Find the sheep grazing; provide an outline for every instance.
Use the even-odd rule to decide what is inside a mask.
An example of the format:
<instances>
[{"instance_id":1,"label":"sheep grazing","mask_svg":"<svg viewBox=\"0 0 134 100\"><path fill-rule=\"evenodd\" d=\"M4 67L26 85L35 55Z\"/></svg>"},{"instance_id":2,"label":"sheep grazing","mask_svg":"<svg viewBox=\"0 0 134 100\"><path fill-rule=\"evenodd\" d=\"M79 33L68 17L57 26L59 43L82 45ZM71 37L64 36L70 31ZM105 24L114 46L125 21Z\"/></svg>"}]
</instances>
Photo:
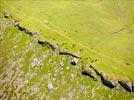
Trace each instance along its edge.
<instances>
[{"instance_id":1,"label":"sheep grazing","mask_svg":"<svg viewBox=\"0 0 134 100\"><path fill-rule=\"evenodd\" d=\"M132 86L129 85L125 82L121 80L118 80L118 82L126 91L131 92L132 92Z\"/></svg>"},{"instance_id":2,"label":"sheep grazing","mask_svg":"<svg viewBox=\"0 0 134 100\"><path fill-rule=\"evenodd\" d=\"M103 84L104 85L112 89L116 87L116 85L108 80L105 79L102 73L100 73L100 77Z\"/></svg>"}]
</instances>

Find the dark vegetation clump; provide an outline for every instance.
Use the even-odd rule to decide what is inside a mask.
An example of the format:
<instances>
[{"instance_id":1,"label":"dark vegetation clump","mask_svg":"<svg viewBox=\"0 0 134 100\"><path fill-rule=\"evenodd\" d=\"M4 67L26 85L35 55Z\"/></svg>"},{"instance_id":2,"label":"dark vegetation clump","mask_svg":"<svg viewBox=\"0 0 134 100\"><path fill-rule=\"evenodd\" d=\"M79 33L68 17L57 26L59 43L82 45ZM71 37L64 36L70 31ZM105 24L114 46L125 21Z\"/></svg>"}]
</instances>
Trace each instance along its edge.
<instances>
[{"instance_id":1,"label":"dark vegetation clump","mask_svg":"<svg viewBox=\"0 0 134 100\"><path fill-rule=\"evenodd\" d=\"M75 32L78 32L76 29Z\"/></svg>"},{"instance_id":2,"label":"dark vegetation clump","mask_svg":"<svg viewBox=\"0 0 134 100\"><path fill-rule=\"evenodd\" d=\"M80 51L84 50L82 49L78 50Z\"/></svg>"},{"instance_id":3,"label":"dark vegetation clump","mask_svg":"<svg viewBox=\"0 0 134 100\"><path fill-rule=\"evenodd\" d=\"M72 47L75 47L75 44L73 44Z\"/></svg>"},{"instance_id":4,"label":"dark vegetation clump","mask_svg":"<svg viewBox=\"0 0 134 100\"><path fill-rule=\"evenodd\" d=\"M127 62L125 64L128 66L132 65L131 64Z\"/></svg>"}]
</instances>

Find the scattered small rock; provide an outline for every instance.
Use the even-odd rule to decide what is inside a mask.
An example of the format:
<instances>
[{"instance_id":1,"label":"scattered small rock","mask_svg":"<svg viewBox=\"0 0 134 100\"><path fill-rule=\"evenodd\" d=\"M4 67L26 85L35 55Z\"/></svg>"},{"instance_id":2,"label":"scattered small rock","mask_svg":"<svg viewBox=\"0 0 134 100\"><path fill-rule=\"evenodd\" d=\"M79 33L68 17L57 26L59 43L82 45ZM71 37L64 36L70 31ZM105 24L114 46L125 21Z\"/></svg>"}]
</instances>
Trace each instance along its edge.
<instances>
[{"instance_id":1,"label":"scattered small rock","mask_svg":"<svg viewBox=\"0 0 134 100\"><path fill-rule=\"evenodd\" d=\"M14 20L13 23L14 26L19 26L20 24L20 22L16 20Z\"/></svg>"},{"instance_id":2,"label":"scattered small rock","mask_svg":"<svg viewBox=\"0 0 134 100\"><path fill-rule=\"evenodd\" d=\"M7 12L3 12L4 18L9 18L9 14Z\"/></svg>"},{"instance_id":3,"label":"scattered small rock","mask_svg":"<svg viewBox=\"0 0 134 100\"><path fill-rule=\"evenodd\" d=\"M60 66L63 67L64 65L64 63L62 62L60 62Z\"/></svg>"},{"instance_id":4,"label":"scattered small rock","mask_svg":"<svg viewBox=\"0 0 134 100\"><path fill-rule=\"evenodd\" d=\"M44 20L44 24L48 25L50 23L46 20Z\"/></svg>"},{"instance_id":5,"label":"scattered small rock","mask_svg":"<svg viewBox=\"0 0 134 100\"><path fill-rule=\"evenodd\" d=\"M73 58L71 62L72 65L77 65L78 61L78 59L77 58Z\"/></svg>"},{"instance_id":6,"label":"scattered small rock","mask_svg":"<svg viewBox=\"0 0 134 100\"><path fill-rule=\"evenodd\" d=\"M42 63L40 59L36 58L34 58L32 63L31 64L32 67L36 66L41 67L42 65Z\"/></svg>"},{"instance_id":7,"label":"scattered small rock","mask_svg":"<svg viewBox=\"0 0 134 100\"><path fill-rule=\"evenodd\" d=\"M48 90L50 93L53 89L53 85L50 81L50 83L48 83Z\"/></svg>"}]
</instances>

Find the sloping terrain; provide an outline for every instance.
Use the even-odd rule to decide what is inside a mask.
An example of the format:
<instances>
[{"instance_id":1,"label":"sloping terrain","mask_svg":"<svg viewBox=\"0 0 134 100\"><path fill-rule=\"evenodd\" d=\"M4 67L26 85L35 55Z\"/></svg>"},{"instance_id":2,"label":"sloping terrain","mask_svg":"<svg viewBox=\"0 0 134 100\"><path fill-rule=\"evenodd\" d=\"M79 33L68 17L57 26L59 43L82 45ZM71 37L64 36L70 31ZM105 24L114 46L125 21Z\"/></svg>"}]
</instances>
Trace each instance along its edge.
<instances>
[{"instance_id":1,"label":"sloping terrain","mask_svg":"<svg viewBox=\"0 0 134 100\"><path fill-rule=\"evenodd\" d=\"M132 88L134 77L133 63L134 57L134 53L133 40L134 36L133 31L133 19L132 3L134 2L128 1L124 1L120 2L114 1L109 3L107 2L99 2L89 1L85 2L79 1L32 1L5 1L1 0L0 17L0 64L0 98L3 99L46 99L55 99L60 100L69 99L95 99L110 100L119 99L130 100L134 98L133 93L128 93L124 87L118 84L118 79L123 80L128 83L133 92L134 87ZM122 19L116 19L119 12L117 8L112 9L110 15L109 10L111 9L105 9L108 7L115 7L114 2L122 9L127 6L124 10L128 15L126 19L124 18L124 14ZM112 89L104 82L100 72L102 72L107 75L103 79L113 82L118 85ZM89 8L91 12L88 12ZM92 64L93 68L90 66ZM88 73L87 71L92 72ZM117 17L121 17L120 15Z\"/></svg>"},{"instance_id":2,"label":"sloping terrain","mask_svg":"<svg viewBox=\"0 0 134 100\"><path fill-rule=\"evenodd\" d=\"M21 31L16 27L15 27L10 19L1 18L1 29L0 34L1 38L0 45L0 80L0 97L2 100L17 99L22 99L27 100L31 99L38 100L42 99L42 100L46 99L51 100L56 99L54 100L73 99L71 100L78 99L97 99L95 100L102 99L107 99L111 100L116 99L122 99L126 100L133 99L134 95L126 91L119 85L118 85L116 89L111 89L107 87L102 84L100 78L95 75L97 80L95 82L92 78L88 77L82 75L81 72L80 63L75 66L74 66L70 63L73 58L69 56L63 55L58 54L58 50L54 51L48 46L46 45L43 46L38 43L38 39L37 36L33 37L26 33Z\"/></svg>"},{"instance_id":3,"label":"sloping terrain","mask_svg":"<svg viewBox=\"0 0 134 100\"><path fill-rule=\"evenodd\" d=\"M83 59L83 63L92 63L99 70L103 72L108 75L110 79L122 79L128 81L134 81L134 69L133 71L134 63L133 65L134 59L134 40L133 42L134 34L134 20L133 22L134 15L133 4L134 4L133 0L112 0L107 1L103 0L102 2L98 0L98 1L91 0L83 2L84 1L35 1L31 0L17 1L7 1L1 0L2 3L1 6L3 10L7 10L12 16L15 19L21 22L22 26L26 27L36 32L40 33L40 36L44 39L46 39L53 43L57 44L63 48L70 51L80 55Z\"/></svg>"}]
</instances>

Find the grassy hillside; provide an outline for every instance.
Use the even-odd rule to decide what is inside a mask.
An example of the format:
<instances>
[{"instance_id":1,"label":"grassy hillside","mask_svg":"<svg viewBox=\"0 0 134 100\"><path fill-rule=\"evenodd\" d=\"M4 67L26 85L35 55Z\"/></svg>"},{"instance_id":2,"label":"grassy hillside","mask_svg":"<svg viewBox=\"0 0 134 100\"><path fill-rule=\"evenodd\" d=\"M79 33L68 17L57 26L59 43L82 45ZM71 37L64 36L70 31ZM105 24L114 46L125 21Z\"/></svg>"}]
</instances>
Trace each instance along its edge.
<instances>
[{"instance_id":1,"label":"grassy hillside","mask_svg":"<svg viewBox=\"0 0 134 100\"><path fill-rule=\"evenodd\" d=\"M39 45L36 37L32 37L29 35L19 30L18 29L18 28L13 26L10 19L6 19L1 17L1 29L0 34L1 38L0 45L0 74L0 99L3 100L15 100L13 99L18 100L20 99L25 100L46 100L44 99L52 100L67 99L72 100L76 100L76 99L80 100L87 99L91 100L91 99L95 100L102 99L106 100L110 99L112 100L116 99L120 100L124 99L125 100L131 100L134 96L134 95L126 91L120 86L118 85L116 89L111 90L110 88L104 86L101 82L99 78L97 76L97 81L93 81L91 78L83 76L81 73L80 65L79 63L76 67L70 64L72 57L61 55L59 55L58 51L54 51L52 50L48 47Z\"/></svg>"},{"instance_id":2,"label":"grassy hillside","mask_svg":"<svg viewBox=\"0 0 134 100\"><path fill-rule=\"evenodd\" d=\"M119 79L131 82L134 82L134 40L133 42L134 36L134 15L133 6L134 2L131 0L102 0L70 1L40 1L26 0L20 1L12 0L0 0L0 69L0 98L3 99L43 99L57 99L55 100L64 99L71 100L78 99L91 99L96 100L100 99L105 100L124 100L130 100L134 98L133 93L128 93L119 85L114 89L110 89L102 84L100 79L96 74L97 81L93 81L91 78L83 76L81 73L81 66L88 67L89 64L92 64L99 72L103 72L106 76L108 80L116 81ZM60 49L69 51L80 56L81 58L76 66L71 65L72 57L64 55L59 55L59 50L54 51L48 46L41 45L38 43L38 39L48 41L53 44L58 46ZM26 28L38 33L38 36L33 37L20 30L12 24L13 19L19 21L20 25ZM3 12L7 12L12 17L7 19L3 17Z\"/></svg>"},{"instance_id":3,"label":"grassy hillside","mask_svg":"<svg viewBox=\"0 0 134 100\"><path fill-rule=\"evenodd\" d=\"M97 1L93 0L83 1L35 1L31 0L27 1L7 1L1 0L2 4L1 5L3 10L7 10L13 17L15 19L21 21L22 25L35 31L40 33L40 35L43 39L47 39L53 43L57 43L63 48L73 52L80 55L83 59L83 63L89 63L93 62L93 65L101 71L106 73L110 79L117 79L134 80L134 69L133 71L134 63L133 65L134 59L134 40L133 42L134 34L134 22L133 18L134 18L133 4L134 4L133 0L112 0ZM94 63L93 61L97 59Z\"/></svg>"}]
</instances>

